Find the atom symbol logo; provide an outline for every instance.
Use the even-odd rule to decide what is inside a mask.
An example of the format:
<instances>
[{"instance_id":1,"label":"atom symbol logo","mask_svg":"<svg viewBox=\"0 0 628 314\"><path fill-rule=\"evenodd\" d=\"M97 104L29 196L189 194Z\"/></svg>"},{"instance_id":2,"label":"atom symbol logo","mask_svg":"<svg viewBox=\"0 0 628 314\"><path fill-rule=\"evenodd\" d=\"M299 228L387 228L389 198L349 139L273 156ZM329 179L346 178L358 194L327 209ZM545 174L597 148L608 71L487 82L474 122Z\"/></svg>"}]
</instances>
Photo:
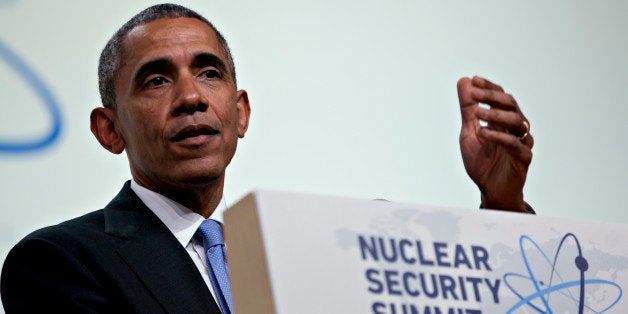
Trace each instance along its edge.
<instances>
[{"instance_id":1,"label":"atom symbol logo","mask_svg":"<svg viewBox=\"0 0 628 314\"><path fill-rule=\"evenodd\" d=\"M523 260L528 274L506 273L503 277L505 285L521 300L510 308L507 313L511 313L523 307L527 307L539 313L552 313L557 300L561 301L561 311L565 303L578 308L578 313L603 313L615 306L622 296L622 288L617 284L607 280L591 278L585 276L589 266L587 259L583 256L580 244L576 236L570 232L563 236L552 260L547 256L535 241L528 236L522 235L519 242ZM604 287L616 293L616 298L602 306L595 305L598 309L587 303L586 287L592 286ZM575 259L572 255L560 254L565 242L572 239L576 249ZM532 247L539 258L534 263L524 247L526 243ZM569 266L572 270L559 272L557 265L562 267ZM532 286L532 293L525 296L521 290L530 290L530 282ZM567 277L578 277L574 280L568 280Z\"/></svg>"}]
</instances>

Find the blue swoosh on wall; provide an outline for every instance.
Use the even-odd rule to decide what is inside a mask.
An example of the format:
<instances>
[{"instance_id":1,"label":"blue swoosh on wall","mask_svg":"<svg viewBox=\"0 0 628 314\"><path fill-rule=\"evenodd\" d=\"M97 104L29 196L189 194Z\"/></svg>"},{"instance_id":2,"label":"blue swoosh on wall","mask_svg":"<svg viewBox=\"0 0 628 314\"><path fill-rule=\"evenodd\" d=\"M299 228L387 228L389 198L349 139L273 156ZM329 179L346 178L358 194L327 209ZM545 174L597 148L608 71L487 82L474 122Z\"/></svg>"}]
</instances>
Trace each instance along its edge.
<instances>
[{"instance_id":1,"label":"blue swoosh on wall","mask_svg":"<svg viewBox=\"0 0 628 314\"><path fill-rule=\"evenodd\" d=\"M40 150L49 146L58 140L60 134L62 129L62 119L59 105L46 85L32 69L14 52L0 39L0 61L4 61L15 74L24 80L27 85L31 88L35 95L41 99L52 121L50 129L42 136L34 139L24 140L9 139L3 138L0 134L0 154L5 153L26 153Z\"/></svg>"}]
</instances>

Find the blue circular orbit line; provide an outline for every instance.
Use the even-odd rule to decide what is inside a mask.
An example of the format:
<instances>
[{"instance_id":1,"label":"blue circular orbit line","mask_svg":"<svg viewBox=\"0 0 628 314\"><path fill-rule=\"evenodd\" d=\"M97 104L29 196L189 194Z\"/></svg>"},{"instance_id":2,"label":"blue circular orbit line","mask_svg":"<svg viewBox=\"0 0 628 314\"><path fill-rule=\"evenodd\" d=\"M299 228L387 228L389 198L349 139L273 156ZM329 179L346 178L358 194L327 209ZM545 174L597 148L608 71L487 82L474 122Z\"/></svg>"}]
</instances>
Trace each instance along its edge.
<instances>
[{"instance_id":1,"label":"blue circular orbit line","mask_svg":"<svg viewBox=\"0 0 628 314\"><path fill-rule=\"evenodd\" d=\"M519 242L521 251L525 266L527 270L533 284L537 292L541 290L532 270L529 264L529 262L525 253L524 246L524 240L528 239L551 265L551 262L544 252L538 245L535 241L533 241L530 237L526 235L522 235ZM552 313L548 302L545 298L541 297L541 299L548 313Z\"/></svg>"},{"instance_id":2,"label":"blue circular orbit line","mask_svg":"<svg viewBox=\"0 0 628 314\"><path fill-rule=\"evenodd\" d=\"M552 313L551 308L544 297L545 296L561 290L585 284L601 284L614 286L618 291L618 296L611 304L597 313L603 313L615 306L623 296L622 288L616 283L607 280L597 279L584 279L562 283L542 290L538 285L537 281L527 259L523 245L525 240L529 241L538 251L549 264L555 267L555 261L554 264L536 242L530 237L526 235L522 235L519 242L522 256L524 263L530 277L514 273L508 273L504 275L504 282L509 289L521 300L509 309L507 313L511 313L520 307L527 304L539 313ZM525 297L517 292L510 284L507 279L512 276L530 280L536 288L536 292ZM546 312L531 302L539 297L545 306ZM561 245L567 236L571 236L578 241L574 234L569 233L562 238ZM555 273L561 281L563 280L559 273ZM569 293L571 298L575 301L575 298ZM578 244L579 251L581 257L581 250ZM588 309L592 310L591 308L585 305ZM552 275L554 274L555 270L553 270ZM558 251L561 249L559 245Z\"/></svg>"},{"instance_id":3,"label":"blue circular orbit line","mask_svg":"<svg viewBox=\"0 0 628 314\"><path fill-rule=\"evenodd\" d=\"M52 121L52 126L48 132L42 137L24 141L9 140L0 138L0 153L25 153L39 150L51 145L58 139L62 129L62 119L59 105L50 91L45 84L33 70L15 53L0 39L0 59L4 59L10 68L25 81L43 102L49 113Z\"/></svg>"},{"instance_id":4,"label":"blue circular orbit line","mask_svg":"<svg viewBox=\"0 0 628 314\"><path fill-rule=\"evenodd\" d=\"M573 281L567 282L557 285L553 286L549 288L540 290L522 299L517 303L509 309L507 313L513 313L513 311L522 306L529 303L533 300L538 298L542 298L542 296L547 295L553 292L564 289L581 285L580 279ZM615 301L608 306L597 313L603 313L613 307L621 298L623 293L621 287L617 284L613 282L607 280L595 279L588 279L584 281L589 284L600 284L611 285L617 288L619 292L619 294ZM551 313L551 308L549 312L539 312L542 313Z\"/></svg>"}]
</instances>

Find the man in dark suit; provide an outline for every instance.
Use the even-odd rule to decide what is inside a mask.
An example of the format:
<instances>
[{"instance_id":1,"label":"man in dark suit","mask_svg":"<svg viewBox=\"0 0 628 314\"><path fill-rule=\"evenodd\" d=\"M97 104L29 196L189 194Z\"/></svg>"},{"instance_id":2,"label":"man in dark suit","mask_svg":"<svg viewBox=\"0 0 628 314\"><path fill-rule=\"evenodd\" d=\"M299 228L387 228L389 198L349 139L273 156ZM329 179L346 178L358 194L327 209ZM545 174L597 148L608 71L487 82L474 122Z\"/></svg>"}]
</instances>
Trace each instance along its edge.
<instances>
[{"instance_id":1,"label":"man in dark suit","mask_svg":"<svg viewBox=\"0 0 628 314\"><path fill-rule=\"evenodd\" d=\"M234 65L227 43L211 23L193 11L174 5L158 5L145 10L131 19L109 41L101 56L99 68L99 82L103 106L91 111L91 130L103 147L116 155L126 151L133 178L104 209L30 234L13 248L3 266L1 288L3 304L7 312L37 312L58 310L62 312L147 312L218 313L230 312L210 278L203 245L195 230L208 219L220 220L220 213L225 207L222 198L225 170L235 152L238 139L246 134L251 109L246 91L237 89ZM524 212L523 187L531 158L532 136L528 134L529 125L513 98L496 85L482 78L460 79L458 89L463 120L460 142L466 170L482 192L482 207ZM490 110L478 107L479 101L491 105ZM479 119L489 122L486 127L479 126Z\"/></svg>"}]
</instances>

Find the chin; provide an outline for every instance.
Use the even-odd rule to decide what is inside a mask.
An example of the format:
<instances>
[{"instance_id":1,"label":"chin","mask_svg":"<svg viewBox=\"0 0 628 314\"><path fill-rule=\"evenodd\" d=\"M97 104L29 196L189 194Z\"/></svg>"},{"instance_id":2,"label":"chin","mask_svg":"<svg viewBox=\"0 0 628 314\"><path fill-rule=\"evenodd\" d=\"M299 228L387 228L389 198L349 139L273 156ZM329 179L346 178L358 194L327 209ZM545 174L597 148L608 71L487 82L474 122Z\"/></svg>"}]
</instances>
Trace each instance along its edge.
<instances>
[{"instance_id":1,"label":"chin","mask_svg":"<svg viewBox=\"0 0 628 314\"><path fill-rule=\"evenodd\" d=\"M204 165L198 164L183 166L179 166L171 173L172 181L174 182L178 182L182 185L193 186L201 186L221 182L223 181L226 167L222 167L214 165Z\"/></svg>"}]
</instances>

